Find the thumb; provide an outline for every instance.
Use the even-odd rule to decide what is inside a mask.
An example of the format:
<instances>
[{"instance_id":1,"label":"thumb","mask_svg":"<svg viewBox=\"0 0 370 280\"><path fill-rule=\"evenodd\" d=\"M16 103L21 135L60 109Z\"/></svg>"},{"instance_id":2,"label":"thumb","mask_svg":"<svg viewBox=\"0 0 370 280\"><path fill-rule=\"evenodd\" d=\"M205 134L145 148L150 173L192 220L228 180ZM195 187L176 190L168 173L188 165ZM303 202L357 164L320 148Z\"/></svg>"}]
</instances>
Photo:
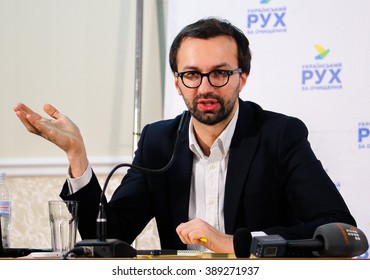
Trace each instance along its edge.
<instances>
[{"instance_id":1,"label":"thumb","mask_svg":"<svg viewBox=\"0 0 370 280\"><path fill-rule=\"evenodd\" d=\"M57 109L53 106L49 104L45 104L43 108L46 113L50 116L55 119L58 119L61 115Z\"/></svg>"}]
</instances>

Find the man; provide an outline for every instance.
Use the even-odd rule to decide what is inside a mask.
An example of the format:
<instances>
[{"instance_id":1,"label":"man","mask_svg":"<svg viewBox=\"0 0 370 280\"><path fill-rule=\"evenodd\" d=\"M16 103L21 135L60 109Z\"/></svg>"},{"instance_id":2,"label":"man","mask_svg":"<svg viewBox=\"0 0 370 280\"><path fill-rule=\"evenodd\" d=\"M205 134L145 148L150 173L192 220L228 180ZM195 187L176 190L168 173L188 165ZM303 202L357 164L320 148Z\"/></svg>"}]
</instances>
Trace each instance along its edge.
<instances>
[{"instance_id":1,"label":"man","mask_svg":"<svg viewBox=\"0 0 370 280\"><path fill-rule=\"evenodd\" d=\"M133 168L129 170L107 205L108 237L120 239L131 243L152 218L156 218L162 249L180 249L204 247L215 252L234 252L235 241L239 232L247 230L253 233L278 234L287 239L311 238L317 226L332 222L341 222L356 225L344 201L311 149L307 137L307 129L300 120L280 114L266 111L256 104L239 100L239 94L245 85L249 74L251 57L248 40L242 32L228 22L213 18L208 18L186 26L175 39L170 50L170 63L177 91L184 100L190 113L185 119L184 130L180 135L175 160L171 168L163 174L151 174ZM35 113L22 103L15 107L16 114L30 132L38 134L54 143L66 152L70 165L70 176L63 188L61 198L80 201L80 221L79 230L82 238L95 238L96 219L101 190L96 177L89 165L82 137L76 125L50 105L45 105L44 110L52 119L48 120ZM174 119L155 122L144 127L133 162L134 165L157 170L166 165L171 157L176 139L176 133L180 120L180 115Z\"/></svg>"}]
</instances>

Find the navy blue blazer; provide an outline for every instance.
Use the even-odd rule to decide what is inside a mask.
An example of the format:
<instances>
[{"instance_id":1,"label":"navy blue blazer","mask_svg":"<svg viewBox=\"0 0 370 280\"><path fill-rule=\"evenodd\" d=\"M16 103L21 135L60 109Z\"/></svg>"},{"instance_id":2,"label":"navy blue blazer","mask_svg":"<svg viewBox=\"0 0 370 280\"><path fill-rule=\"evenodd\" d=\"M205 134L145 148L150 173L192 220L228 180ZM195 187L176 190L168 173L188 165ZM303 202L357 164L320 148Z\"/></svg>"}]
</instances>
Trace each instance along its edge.
<instances>
[{"instance_id":1,"label":"navy blue blazer","mask_svg":"<svg viewBox=\"0 0 370 280\"><path fill-rule=\"evenodd\" d=\"M278 234L287 239L297 239L312 238L315 229L320 225L332 222L342 222L357 226L355 221L336 187L313 152L307 139L308 131L303 122L296 118L264 110L255 103L239 100L239 114L234 135L231 142L225 189L224 214L226 234L233 234L237 229L246 228L252 231L263 231L269 234ZM189 149L189 140L188 129L190 118L188 113L183 131L179 140L179 146L174 163L170 170L162 174L150 174L130 168L107 205L108 238L116 238L131 243L152 218L156 219L162 249L186 249L174 230L180 223L188 221L188 211L193 154ZM154 169L159 169L166 165L170 159L173 151L177 128L180 120L180 116L173 119L161 121L144 126L132 164ZM96 220L101 189L95 174L88 185L72 195L67 195L68 188L66 183L61 193L62 199L72 199L80 201L79 231L83 239L96 238Z\"/></svg>"}]
</instances>

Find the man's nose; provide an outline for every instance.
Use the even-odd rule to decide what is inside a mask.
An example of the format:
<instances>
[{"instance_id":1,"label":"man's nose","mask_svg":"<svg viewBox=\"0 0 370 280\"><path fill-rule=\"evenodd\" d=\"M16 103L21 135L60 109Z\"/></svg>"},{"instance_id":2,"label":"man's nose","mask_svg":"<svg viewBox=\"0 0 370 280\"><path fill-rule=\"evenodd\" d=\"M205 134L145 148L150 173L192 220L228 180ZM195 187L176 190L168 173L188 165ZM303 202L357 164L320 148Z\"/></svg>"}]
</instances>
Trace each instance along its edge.
<instances>
[{"instance_id":1,"label":"man's nose","mask_svg":"<svg viewBox=\"0 0 370 280\"><path fill-rule=\"evenodd\" d=\"M213 91L214 88L213 87L210 83L208 78L207 76L203 76L201 82L200 86L198 88L198 92L201 93L207 93L211 91Z\"/></svg>"}]
</instances>

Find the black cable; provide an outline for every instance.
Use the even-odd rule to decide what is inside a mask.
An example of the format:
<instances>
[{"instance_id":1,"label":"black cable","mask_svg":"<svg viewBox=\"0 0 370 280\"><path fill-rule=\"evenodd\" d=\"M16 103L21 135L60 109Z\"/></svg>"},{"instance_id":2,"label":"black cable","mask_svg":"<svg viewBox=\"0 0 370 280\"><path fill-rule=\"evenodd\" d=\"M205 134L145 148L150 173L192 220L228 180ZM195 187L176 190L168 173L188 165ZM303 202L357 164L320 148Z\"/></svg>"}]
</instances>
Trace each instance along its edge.
<instances>
[{"instance_id":1,"label":"black cable","mask_svg":"<svg viewBox=\"0 0 370 280\"><path fill-rule=\"evenodd\" d=\"M97 221L96 230L97 240L102 241L106 241L107 229L107 223L105 213L104 204L104 197L106 189L108 185L109 181L116 170L122 167L129 167L138 169L148 173L162 173L168 170L173 164L176 156L176 152L178 148L178 143L184 126L185 118L186 114L187 116L187 111L184 111L181 116L177 130L176 138L172 155L168 163L163 167L159 169L151 169L126 163L119 164L112 169L108 175L101 193Z\"/></svg>"},{"instance_id":2,"label":"black cable","mask_svg":"<svg viewBox=\"0 0 370 280\"><path fill-rule=\"evenodd\" d=\"M122 167L129 167L138 169L148 173L162 173L166 171L171 167L174 162L178 145L179 140L184 124L184 122L187 111L183 111L177 130L177 136L175 142L174 149L170 160L167 164L167 165L159 169L151 169L127 163L118 164L118 165L113 168L110 172L107 177L101 194L101 198L100 201L102 201L104 195L109 181L116 170Z\"/></svg>"}]
</instances>

